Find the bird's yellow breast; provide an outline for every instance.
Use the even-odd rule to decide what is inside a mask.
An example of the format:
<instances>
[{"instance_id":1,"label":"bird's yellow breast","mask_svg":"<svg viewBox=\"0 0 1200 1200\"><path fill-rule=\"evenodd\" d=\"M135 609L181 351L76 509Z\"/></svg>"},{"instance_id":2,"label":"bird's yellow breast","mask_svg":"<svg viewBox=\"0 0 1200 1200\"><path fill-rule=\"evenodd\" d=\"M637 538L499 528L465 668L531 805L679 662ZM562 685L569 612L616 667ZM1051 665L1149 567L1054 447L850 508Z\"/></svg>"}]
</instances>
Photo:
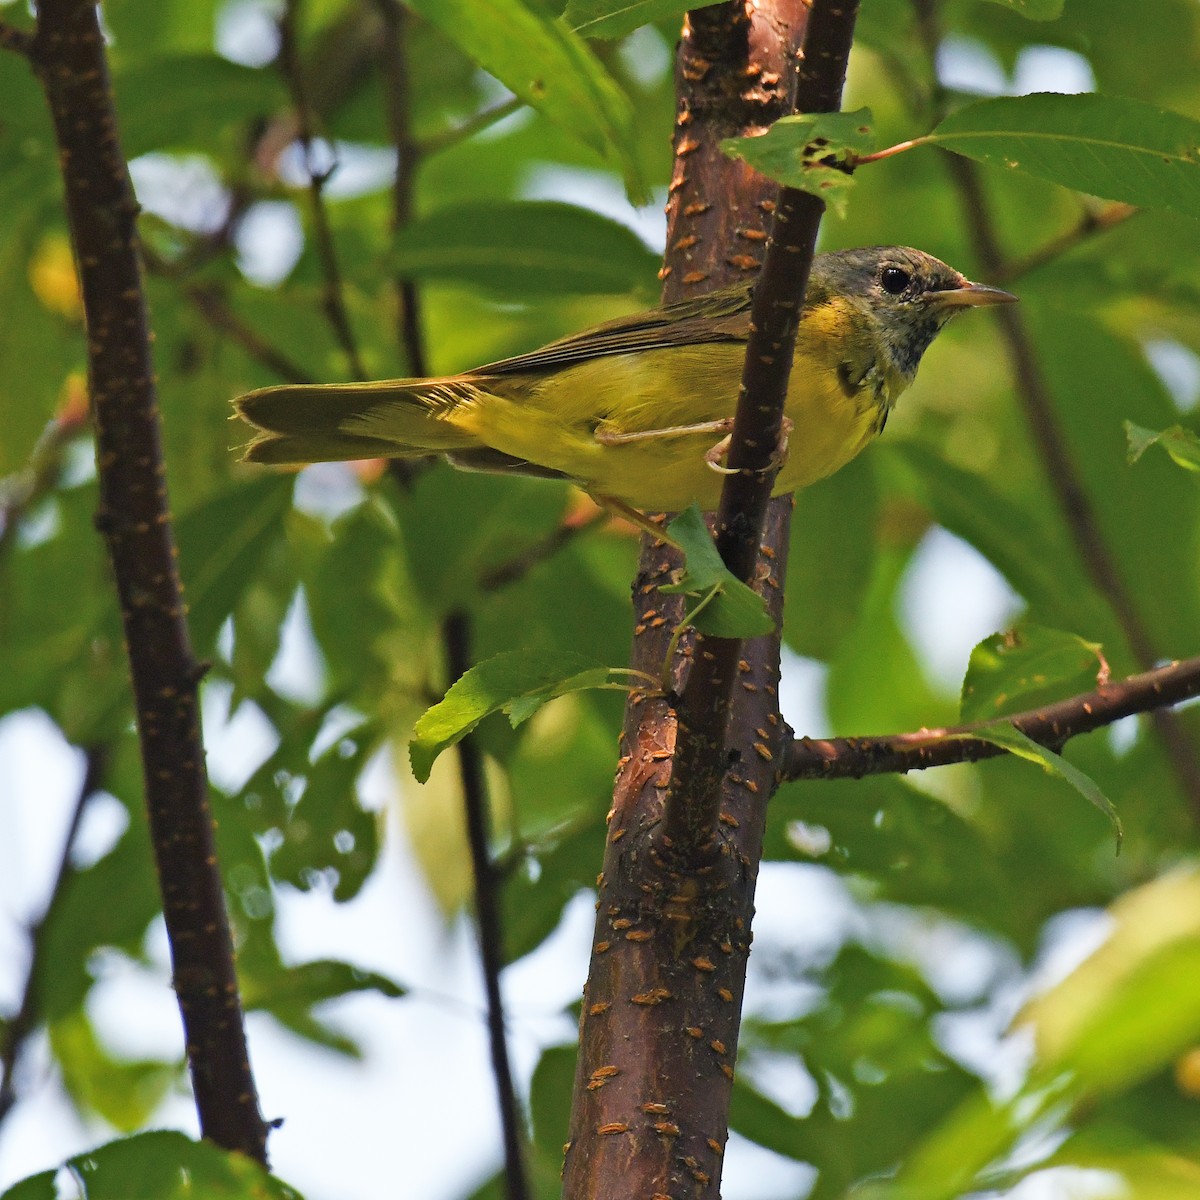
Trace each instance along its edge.
<instances>
[{"instance_id":1,"label":"bird's yellow breast","mask_svg":"<svg viewBox=\"0 0 1200 1200\"><path fill-rule=\"evenodd\" d=\"M612 496L641 509L675 511L697 502L703 510L716 508L723 478L704 457L724 436L719 431L681 431L731 417L735 410L745 349L744 343L728 342L648 350L587 360L536 379L490 380L487 394L456 416L455 424L502 452L561 471L594 493ZM790 492L831 474L853 458L881 427L884 407L896 398L887 387L877 392L869 372L873 359L870 340L847 338L844 317L829 306L807 313L797 343L785 409L792 426L785 460L775 485L776 494ZM613 444L596 440L597 429L612 434L648 434L643 438ZM850 381L868 379L856 388Z\"/></svg>"}]
</instances>

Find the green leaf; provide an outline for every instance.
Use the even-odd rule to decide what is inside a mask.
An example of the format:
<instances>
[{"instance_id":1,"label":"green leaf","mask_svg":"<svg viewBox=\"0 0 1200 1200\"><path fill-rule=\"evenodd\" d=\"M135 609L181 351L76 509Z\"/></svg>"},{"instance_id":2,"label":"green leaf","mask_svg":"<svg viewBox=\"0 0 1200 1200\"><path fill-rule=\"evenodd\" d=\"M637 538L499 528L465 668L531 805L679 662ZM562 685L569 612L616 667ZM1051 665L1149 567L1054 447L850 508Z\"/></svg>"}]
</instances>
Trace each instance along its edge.
<instances>
[{"instance_id":1,"label":"green leaf","mask_svg":"<svg viewBox=\"0 0 1200 1200\"><path fill-rule=\"evenodd\" d=\"M1200 121L1141 102L1096 94L1068 95L1041 93L991 99L968 106L952 114L919 143L936 144L976 160L1043 178L1080 191L1149 208L1165 208L1200 218Z\"/></svg>"},{"instance_id":2,"label":"green leaf","mask_svg":"<svg viewBox=\"0 0 1200 1200\"><path fill-rule=\"evenodd\" d=\"M1151 430L1126 420L1124 426L1128 442L1128 459L1131 464L1136 462L1152 444L1159 444L1177 465L1192 471L1200 471L1200 436L1177 424L1161 431Z\"/></svg>"},{"instance_id":3,"label":"green leaf","mask_svg":"<svg viewBox=\"0 0 1200 1200\"><path fill-rule=\"evenodd\" d=\"M702 633L723 638L745 638L766 635L776 628L762 597L732 574L721 559L698 507L694 504L670 523L668 531L687 555L683 576L676 583L660 588L666 594L681 594L700 599L699 603L684 620Z\"/></svg>"},{"instance_id":4,"label":"green leaf","mask_svg":"<svg viewBox=\"0 0 1200 1200\"><path fill-rule=\"evenodd\" d=\"M868 152L874 145L871 110L865 108L850 112L799 114L781 118L762 135L726 139L720 144L725 155L743 160L763 174L783 184L818 196L840 217L845 213L849 190L854 182L848 165L855 156Z\"/></svg>"},{"instance_id":5,"label":"green leaf","mask_svg":"<svg viewBox=\"0 0 1200 1200\"><path fill-rule=\"evenodd\" d=\"M458 45L461 50L525 101L620 169L630 193L640 199L644 191L631 153L635 117L630 101L573 30L516 0L410 0L411 7Z\"/></svg>"},{"instance_id":6,"label":"green leaf","mask_svg":"<svg viewBox=\"0 0 1200 1200\"><path fill-rule=\"evenodd\" d=\"M251 120L267 118L286 103L286 92L279 72L242 66L214 54L158 55L141 60L115 74L114 87L120 104L122 148L130 159L155 150L207 147L210 151L227 138L230 150L234 149L231 139L245 137Z\"/></svg>"},{"instance_id":7,"label":"green leaf","mask_svg":"<svg viewBox=\"0 0 1200 1200\"><path fill-rule=\"evenodd\" d=\"M61 1070L63 1086L79 1109L96 1113L115 1129L124 1132L134 1131L149 1120L177 1079L179 1071L175 1064L156 1060L127 1060L115 1058L102 1046L91 1023L81 1008L49 1026L50 1045Z\"/></svg>"},{"instance_id":8,"label":"green leaf","mask_svg":"<svg viewBox=\"0 0 1200 1200\"><path fill-rule=\"evenodd\" d=\"M284 540L285 518L291 508L293 478L266 475L223 492L217 492L182 517L177 525L181 576L184 582L193 640L201 653L208 654L221 625L253 582L269 548Z\"/></svg>"},{"instance_id":9,"label":"green leaf","mask_svg":"<svg viewBox=\"0 0 1200 1200\"><path fill-rule=\"evenodd\" d=\"M1026 622L1016 629L992 635L973 648L962 688L961 717L962 721L989 721L999 716L1030 709L1075 693L1092 690L1107 677L1107 668L1099 644L1086 641L1074 634Z\"/></svg>"},{"instance_id":10,"label":"green leaf","mask_svg":"<svg viewBox=\"0 0 1200 1200\"><path fill-rule=\"evenodd\" d=\"M200 1195L209 1200L301 1200L299 1192L273 1177L245 1154L222 1150L209 1141L195 1142L177 1131L157 1130L114 1141L69 1159L61 1169L69 1173L75 1189L89 1200L130 1200L135 1197L157 1200L193 1200ZM6 1191L0 1200L42 1200L63 1194L54 1181L58 1170L50 1170L28 1178Z\"/></svg>"},{"instance_id":11,"label":"green leaf","mask_svg":"<svg viewBox=\"0 0 1200 1200\"><path fill-rule=\"evenodd\" d=\"M465 737L487 716L501 710L509 715L514 728L552 698L583 689L613 686L611 669L571 651L522 651L505 652L472 667L450 687L442 701L425 711L416 723L409 751L413 773L420 782L427 783L433 763L442 752Z\"/></svg>"},{"instance_id":12,"label":"green leaf","mask_svg":"<svg viewBox=\"0 0 1200 1200\"><path fill-rule=\"evenodd\" d=\"M282 1004L309 1006L356 992L375 991L389 998L399 998L407 992L404 987L383 975L336 960L322 959L287 967L267 985L256 988L246 987L242 993L246 1009L262 1008L271 1010Z\"/></svg>"},{"instance_id":13,"label":"green leaf","mask_svg":"<svg viewBox=\"0 0 1200 1200\"><path fill-rule=\"evenodd\" d=\"M524 202L466 203L444 208L409 223L399 231L393 245L395 269L404 276L418 280L441 279L482 287L508 298L514 295L554 295L566 293L651 293L660 259L629 228L588 209L558 202Z\"/></svg>"},{"instance_id":14,"label":"green leaf","mask_svg":"<svg viewBox=\"0 0 1200 1200\"><path fill-rule=\"evenodd\" d=\"M568 26L584 37L603 39L619 38L648 23L682 17L686 11L710 6L719 0L700 0L694 4L683 0L568 0L563 19Z\"/></svg>"},{"instance_id":15,"label":"green leaf","mask_svg":"<svg viewBox=\"0 0 1200 1200\"><path fill-rule=\"evenodd\" d=\"M1118 853L1124 836L1123 827L1115 807L1093 780L1060 755L1037 743L1010 723L998 722L973 731L970 735L1000 747L1018 756L1040 765L1048 772L1059 776L1069 783L1108 818L1115 834Z\"/></svg>"}]
</instances>

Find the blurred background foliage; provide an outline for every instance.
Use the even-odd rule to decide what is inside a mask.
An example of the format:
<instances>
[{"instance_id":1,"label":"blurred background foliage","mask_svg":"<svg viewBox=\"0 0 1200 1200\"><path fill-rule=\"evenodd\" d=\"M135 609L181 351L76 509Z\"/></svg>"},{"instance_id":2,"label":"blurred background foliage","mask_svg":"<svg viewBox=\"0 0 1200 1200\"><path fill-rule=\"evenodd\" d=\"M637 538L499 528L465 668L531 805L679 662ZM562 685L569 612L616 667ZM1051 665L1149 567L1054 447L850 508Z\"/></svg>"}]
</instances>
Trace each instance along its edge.
<instances>
[{"instance_id":1,"label":"blurred background foliage","mask_svg":"<svg viewBox=\"0 0 1200 1200\"><path fill-rule=\"evenodd\" d=\"M205 688L259 730L244 770L220 772L213 799L247 1002L299 1037L348 1055L357 1047L320 1006L368 989L403 1003L401 983L338 961L292 962L275 941L276 897L296 889L351 900L388 852L385 814L360 803L355 784L379 754L390 767L392 805L448 917L471 898L456 775L449 757L423 790L405 777L405 741L415 718L447 685L441 628L451 612L469 613L477 658L520 647L574 648L616 666L626 661L636 540L558 484L458 474L439 464L402 479L367 463L272 476L237 464L229 398L290 375L320 380L407 374L413 345L399 336L398 279L416 287L420 349L429 372L449 372L514 353L654 300L670 154L674 18L590 46L587 111L529 109L468 56L479 51L423 2L398 28L372 0L310 0L295 9L306 117L277 58L279 5L251 0L109 0L102 6L124 143L140 196L171 495L197 653L213 663ZM1200 1163L1200 978L1193 878L1200 796L1180 784L1148 719L1072 742L1066 753L1117 803L1128 836L1117 859L1108 824L1057 780L1013 759L910 777L785 786L773 803L769 830L764 894L732 1124L775 1155L756 1177L729 1179L732 1195L833 1197L903 1161L913 1195L1068 1195L1125 1176L1137 1197L1195 1196ZM97 854L69 860L42 925L6 965L10 1044L29 957L33 1028L46 1028L52 1072L92 1131L142 1129L180 1076L180 1061L128 1061L108 1047L88 1000L114 956L150 963L156 908L117 608L93 518L96 488L85 418L84 344L49 120L26 62L0 54L0 303L0 714L11 729L37 711L101 764L101 792L128 814ZM1100 642L1116 677L1137 669L1126 628L1090 577L1016 399L1009 353L987 319L971 319L943 335L880 442L840 474L798 496L787 603L784 709L801 735L886 733L955 721L970 642L1022 619ZM1200 240L1190 219L1148 210L1101 230L1087 225L1102 203L1009 171L977 170L1074 466L1157 656L1200 653L1200 490L1162 453L1128 465L1122 423L1200 428ZM1026 21L1014 3L864 0L845 105L872 107L881 146L927 131L938 105L981 93L1099 89L1200 116L1200 7L1191 0L1068 0L1058 20ZM594 692L560 699L515 733L498 719L480 727L492 781L510 960L537 949L599 868L621 697ZM825 218L821 247L912 243L979 277L963 199L940 151L921 151L862 169L845 219ZM1116 930L1086 1018L1063 999L1058 1042L1001 1035L1023 999L1084 955L1105 929ZM571 1083L571 1050L552 1047L536 1066L530 1099L539 1194L554 1195ZM562 40L555 0L528 0L529 22ZM817 879L830 897L808 909L789 883ZM349 340L327 318L332 289L346 312ZM1039 1034L1051 1024L1052 991L1031 1010ZM315 209L308 168L331 172ZM1195 754L1200 726L1189 708L1179 717ZM327 221L338 271L322 258L320 224ZM375 1194L348 1169L343 1196ZM23 4L4 5L6 20L28 24Z\"/></svg>"}]
</instances>

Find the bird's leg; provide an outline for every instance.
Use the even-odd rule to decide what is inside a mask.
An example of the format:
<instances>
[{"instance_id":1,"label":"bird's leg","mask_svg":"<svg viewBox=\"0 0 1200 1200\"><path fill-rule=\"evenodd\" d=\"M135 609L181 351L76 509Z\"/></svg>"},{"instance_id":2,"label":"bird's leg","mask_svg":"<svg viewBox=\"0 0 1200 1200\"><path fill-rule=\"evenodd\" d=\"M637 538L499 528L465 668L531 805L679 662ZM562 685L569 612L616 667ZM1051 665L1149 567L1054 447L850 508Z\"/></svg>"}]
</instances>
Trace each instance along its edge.
<instances>
[{"instance_id":1,"label":"bird's leg","mask_svg":"<svg viewBox=\"0 0 1200 1200\"><path fill-rule=\"evenodd\" d=\"M779 437L776 447L772 452L768 466L762 469L762 473L781 467L787 460L789 439L794 423L785 415L782 419ZM728 454L731 443L731 434L728 434L705 453L705 462L713 470L721 474L737 474L738 470L722 465L722 461Z\"/></svg>"},{"instance_id":2,"label":"bird's leg","mask_svg":"<svg viewBox=\"0 0 1200 1200\"><path fill-rule=\"evenodd\" d=\"M684 548L667 532L665 525L659 525L644 513L613 496L592 492L592 498L612 515L628 521L657 540L681 550Z\"/></svg>"},{"instance_id":3,"label":"bird's leg","mask_svg":"<svg viewBox=\"0 0 1200 1200\"><path fill-rule=\"evenodd\" d=\"M647 440L707 433L727 433L732 427L732 417L718 420L688 425L649 430L633 431L614 431L599 427L595 429L593 435L596 441L607 446L615 446Z\"/></svg>"}]
</instances>

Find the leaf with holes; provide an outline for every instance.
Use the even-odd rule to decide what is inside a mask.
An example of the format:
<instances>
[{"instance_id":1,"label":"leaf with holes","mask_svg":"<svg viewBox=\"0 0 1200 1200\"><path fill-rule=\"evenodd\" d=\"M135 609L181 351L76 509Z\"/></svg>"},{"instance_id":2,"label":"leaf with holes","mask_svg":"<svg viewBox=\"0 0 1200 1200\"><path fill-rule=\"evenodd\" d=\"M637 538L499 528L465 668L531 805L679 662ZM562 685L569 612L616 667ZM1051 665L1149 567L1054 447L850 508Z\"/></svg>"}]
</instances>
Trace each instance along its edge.
<instances>
[{"instance_id":1,"label":"leaf with holes","mask_svg":"<svg viewBox=\"0 0 1200 1200\"><path fill-rule=\"evenodd\" d=\"M745 161L761 173L780 183L816 195L839 216L844 215L853 178L849 171L853 159L870 151L874 144L871 110L864 108L851 112L799 114L779 119L763 135L726 139L720 144L725 155Z\"/></svg>"}]
</instances>

